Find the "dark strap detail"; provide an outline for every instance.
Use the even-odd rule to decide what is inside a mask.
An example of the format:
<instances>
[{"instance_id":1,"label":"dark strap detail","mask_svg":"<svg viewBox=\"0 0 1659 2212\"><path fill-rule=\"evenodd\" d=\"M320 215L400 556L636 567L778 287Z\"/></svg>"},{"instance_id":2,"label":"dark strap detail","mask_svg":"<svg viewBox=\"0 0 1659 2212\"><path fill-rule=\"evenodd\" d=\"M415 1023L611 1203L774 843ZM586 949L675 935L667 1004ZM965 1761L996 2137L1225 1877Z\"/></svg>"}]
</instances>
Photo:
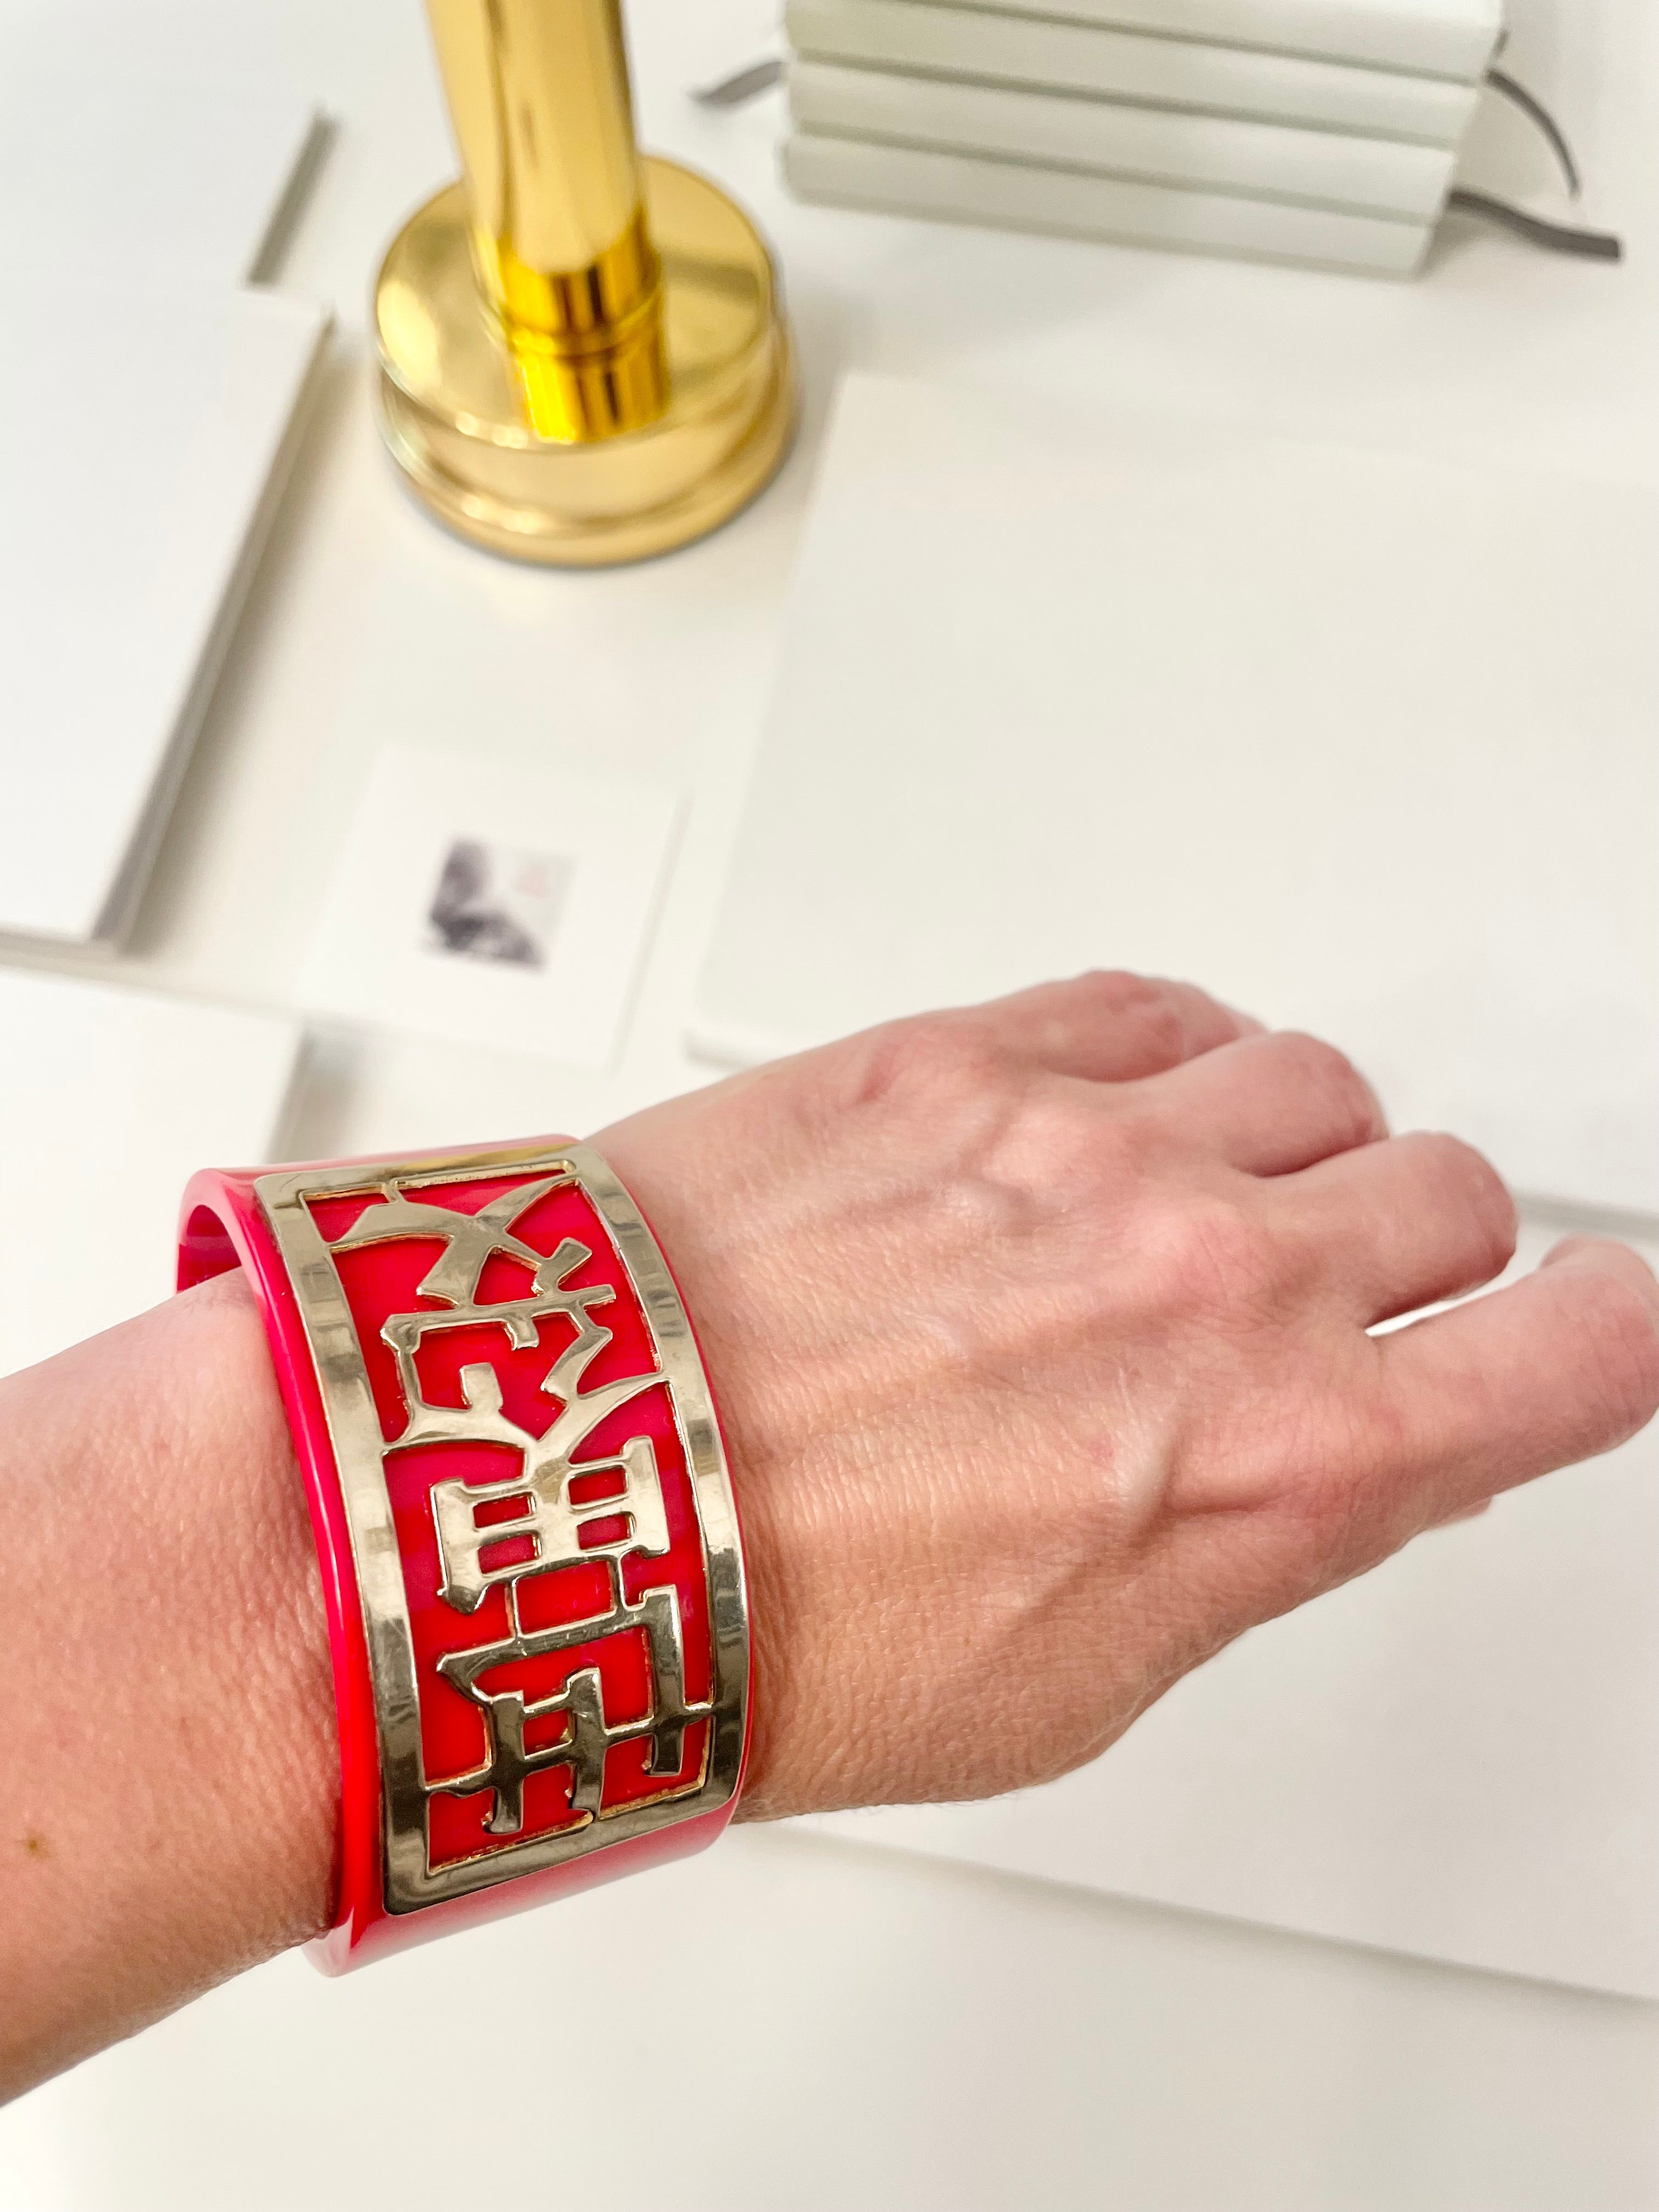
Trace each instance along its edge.
<instances>
[{"instance_id":1,"label":"dark strap detail","mask_svg":"<svg viewBox=\"0 0 1659 2212\"><path fill-rule=\"evenodd\" d=\"M1623 243L1618 235L1554 222L1491 195L1466 187L1455 187L1448 195L1447 210L1468 214L1504 228L1546 250L1586 258L1615 263L1623 259Z\"/></svg>"},{"instance_id":2,"label":"dark strap detail","mask_svg":"<svg viewBox=\"0 0 1659 2212\"><path fill-rule=\"evenodd\" d=\"M1559 162L1571 195L1577 198L1581 190L1581 178L1577 164L1564 133L1549 112L1534 94L1506 72L1494 66L1487 70L1485 81L1529 118L1548 143Z\"/></svg>"}]
</instances>

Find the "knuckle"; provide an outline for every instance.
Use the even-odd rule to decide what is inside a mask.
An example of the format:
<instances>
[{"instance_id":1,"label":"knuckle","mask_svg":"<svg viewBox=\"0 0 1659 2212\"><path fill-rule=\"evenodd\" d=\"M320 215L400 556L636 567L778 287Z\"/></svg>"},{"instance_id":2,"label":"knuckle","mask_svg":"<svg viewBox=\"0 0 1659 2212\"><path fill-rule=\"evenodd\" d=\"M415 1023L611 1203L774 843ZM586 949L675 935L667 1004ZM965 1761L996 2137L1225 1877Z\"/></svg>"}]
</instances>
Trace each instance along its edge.
<instances>
[{"instance_id":1,"label":"knuckle","mask_svg":"<svg viewBox=\"0 0 1659 2212\"><path fill-rule=\"evenodd\" d=\"M1598 1387L1613 1443L1621 1442L1644 1427L1659 1408L1659 1316L1653 1297L1628 1275L1609 1273L1584 1276L1577 1288L1580 1329L1585 1349L1585 1366Z\"/></svg>"},{"instance_id":2,"label":"knuckle","mask_svg":"<svg viewBox=\"0 0 1659 2212\"><path fill-rule=\"evenodd\" d=\"M1305 1559L1310 1573L1308 1595L1331 1587L1380 1565L1412 1532L1400 1525L1382 1492L1335 1477L1310 1485L1298 1501L1297 1522L1306 1546Z\"/></svg>"},{"instance_id":3,"label":"knuckle","mask_svg":"<svg viewBox=\"0 0 1659 2212\"><path fill-rule=\"evenodd\" d=\"M1063 1201L1120 1180L1131 1169L1127 1137L1081 1088L1036 1083L1026 1088L1006 1122L999 1164L1025 1188Z\"/></svg>"},{"instance_id":4,"label":"knuckle","mask_svg":"<svg viewBox=\"0 0 1659 2212\"><path fill-rule=\"evenodd\" d=\"M1339 1388L1323 1394L1323 1418L1310 1424L1294 1477L1279 1502L1299 1534L1311 1593L1371 1567L1397 1547L1409 1531L1399 1524L1397 1490L1390 1474L1407 1450L1406 1442L1385 1405L1370 1401L1358 1406Z\"/></svg>"},{"instance_id":5,"label":"knuckle","mask_svg":"<svg viewBox=\"0 0 1659 2212\"><path fill-rule=\"evenodd\" d=\"M935 1014L890 1023L851 1042L848 1103L856 1106L896 1106L931 1111L980 1093L1005 1073L1004 1066L983 1026L960 1014Z\"/></svg>"},{"instance_id":6,"label":"knuckle","mask_svg":"<svg viewBox=\"0 0 1659 2212\"><path fill-rule=\"evenodd\" d=\"M1092 1018L1102 1025L1132 1024L1153 1058L1161 1064L1173 1064L1182 1058L1186 1041L1183 1012L1176 994L1165 982L1127 970L1096 969L1078 978L1075 988L1084 995Z\"/></svg>"},{"instance_id":7,"label":"knuckle","mask_svg":"<svg viewBox=\"0 0 1659 2212\"><path fill-rule=\"evenodd\" d=\"M1122 1014L1152 1010L1166 1003L1167 994L1159 981L1123 969L1091 969L1074 978L1073 988L1089 997L1103 1011Z\"/></svg>"},{"instance_id":8,"label":"knuckle","mask_svg":"<svg viewBox=\"0 0 1659 2212\"><path fill-rule=\"evenodd\" d=\"M1277 1300L1281 1267L1277 1242L1266 1218L1244 1202L1220 1194L1204 1194L1179 1208L1167 1221L1162 1240L1172 1273L1178 1305L1218 1316L1253 1317Z\"/></svg>"},{"instance_id":9,"label":"knuckle","mask_svg":"<svg viewBox=\"0 0 1659 2212\"><path fill-rule=\"evenodd\" d=\"M1431 1201L1443 1212L1460 1212L1494 1274L1514 1256L1518 1231L1518 1214L1509 1188L1489 1161L1472 1146L1451 1134L1429 1132L1414 1136L1411 1141L1430 1188Z\"/></svg>"},{"instance_id":10,"label":"knuckle","mask_svg":"<svg viewBox=\"0 0 1659 2212\"><path fill-rule=\"evenodd\" d=\"M1386 1125L1372 1087L1344 1053L1319 1037L1303 1032L1281 1032L1270 1040L1270 1048L1280 1061L1282 1071L1297 1088L1321 1099L1333 1127L1352 1147L1386 1134Z\"/></svg>"},{"instance_id":11,"label":"knuckle","mask_svg":"<svg viewBox=\"0 0 1659 2212\"><path fill-rule=\"evenodd\" d=\"M1152 1021L1175 1011L1175 994L1158 975L1139 975L1131 969L1086 969L1072 987L1087 995L1100 1013L1130 1014Z\"/></svg>"},{"instance_id":12,"label":"knuckle","mask_svg":"<svg viewBox=\"0 0 1659 2212\"><path fill-rule=\"evenodd\" d=\"M1352 1544L1361 1514L1359 1487L1338 1466L1324 1465L1304 1471L1295 1483L1287 1486L1278 1502L1283 1515L1300 1537L1307 1561L1322 1572Z\"/></svg>"}]
</instances>

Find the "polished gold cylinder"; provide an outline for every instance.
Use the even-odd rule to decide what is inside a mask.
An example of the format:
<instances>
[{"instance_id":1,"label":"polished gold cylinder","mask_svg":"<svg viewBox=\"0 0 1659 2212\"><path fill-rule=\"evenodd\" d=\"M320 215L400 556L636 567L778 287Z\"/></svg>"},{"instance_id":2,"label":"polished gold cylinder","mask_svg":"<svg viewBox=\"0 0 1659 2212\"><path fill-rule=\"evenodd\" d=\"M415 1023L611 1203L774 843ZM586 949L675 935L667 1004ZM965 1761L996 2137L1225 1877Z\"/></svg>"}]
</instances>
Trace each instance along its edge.
<instances>
[{"instance_id":1,"label":"polished gold cylinder","mask_svg":"<svg viewBox=\"0 0 1659 2212\"><path fill-rule=\"evenodd\" d=\"M659 265L647 228L618 0L428 0L428 9L463 166L476 270L522 380L529 418L540 437L574 441L610 436L658 418L666 404Z\"/></svg>"},{"instance_id":2,"label":"polished gold cylinder","mask_svg":"<svg viewBox=\"0 0 1659 2212\"><path fill-rule=\"evenodd\" d=\"M464 177L415 215L391 247L376 289L381 418L388 442L419 494L450 526L495 550L548 562L590 565L666 550L714 526L762 488L786 452L794 418L793 369L769 255L748 220L709 181L637 154L619 0L427 0Z\"/></svg>"}]
</instances>

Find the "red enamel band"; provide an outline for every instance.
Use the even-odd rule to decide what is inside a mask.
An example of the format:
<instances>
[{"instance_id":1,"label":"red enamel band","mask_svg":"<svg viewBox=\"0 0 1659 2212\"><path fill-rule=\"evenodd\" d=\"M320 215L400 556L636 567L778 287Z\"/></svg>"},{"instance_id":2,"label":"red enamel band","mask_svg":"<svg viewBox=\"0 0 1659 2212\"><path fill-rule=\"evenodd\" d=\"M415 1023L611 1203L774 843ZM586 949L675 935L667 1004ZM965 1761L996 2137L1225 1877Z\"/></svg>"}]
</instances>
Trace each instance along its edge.
<instances>
[{"instance_id":1,"label":"red enamel band","mask_svg":"<svg viewBox=\"0 0 1659 2212\"><path fill-rule=\"evenodd\" d=\"M260 1304L310 1504L328 1613L343 1768L338 1902L319 1962L336 1971L385 1950L700 1849L714 1839L733 1812L748 1742L749 1632L738 1527L720 1431L690 1319L656 1241L621 1182L591 1146L551 1139L463 1153L197 1175L183 1200L179 1276L181 1290L240 1264Z\"/></svg>"}]
</instances>

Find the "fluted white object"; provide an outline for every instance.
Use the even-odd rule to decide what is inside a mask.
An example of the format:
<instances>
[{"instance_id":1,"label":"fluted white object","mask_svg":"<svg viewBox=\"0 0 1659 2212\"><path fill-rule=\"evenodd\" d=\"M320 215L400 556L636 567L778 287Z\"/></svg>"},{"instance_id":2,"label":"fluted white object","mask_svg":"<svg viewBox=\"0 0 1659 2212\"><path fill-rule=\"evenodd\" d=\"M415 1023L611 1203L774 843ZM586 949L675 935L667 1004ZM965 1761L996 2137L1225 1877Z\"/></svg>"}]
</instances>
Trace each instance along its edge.
<instances>
[{"instance_id":1,"label":"fluted white object","mask_svg":"<svg viewBox=\"0 0 1659 2212\"><path fill-rule=\"evenodd\" d=\"M1408 276L1419 267L1433 231L1427 220L1407 220L959 153L795 131L783 150L785 179L799 198L826 204L909 214L959 222L1189 251L1289 261L1376 275Z\"/></svg>"},{"instance_id":2,"label":"fluted white object","mask_svg":"<svg viewBox=\"0 0 1659 2212\"><path fill-rule=\"evenodd\" d=\"M1503 28L1502 0L999 0L999 4L1019 12L1063 17L1181 38L1204 40L1449 77L1467 82L1477 80L1492 58Z\"/></svg>"},{"instance_id":3,"label":"fluted white object","mask_svg":"<svg viewBox=\"0 0 1659 2212\"><path fill-rule=\"evenodd\" d=\"M1136 104L801 60L789 72L790 112L797 128L807 131L1040 163L1045 166L1427 222L1438 218L1451 180L1453 150L1364 136L1180 112Z\"/></svg>"},{"instance_id":4,"label":"fluted white object","mask_svg":"<svg viewBox=\"0 0 1659 2212\"><path fill-rule=\"evenodd\" d=\"M791 47L799 58L1097 95L1210 114L1239 116L1455 147L1468 127L1479 96L1478 84L1414 72L1343 64L1211 41L1175 39L1093 24L919 0L790 0L785 24Z\"/></svg>"}]
</instances>

